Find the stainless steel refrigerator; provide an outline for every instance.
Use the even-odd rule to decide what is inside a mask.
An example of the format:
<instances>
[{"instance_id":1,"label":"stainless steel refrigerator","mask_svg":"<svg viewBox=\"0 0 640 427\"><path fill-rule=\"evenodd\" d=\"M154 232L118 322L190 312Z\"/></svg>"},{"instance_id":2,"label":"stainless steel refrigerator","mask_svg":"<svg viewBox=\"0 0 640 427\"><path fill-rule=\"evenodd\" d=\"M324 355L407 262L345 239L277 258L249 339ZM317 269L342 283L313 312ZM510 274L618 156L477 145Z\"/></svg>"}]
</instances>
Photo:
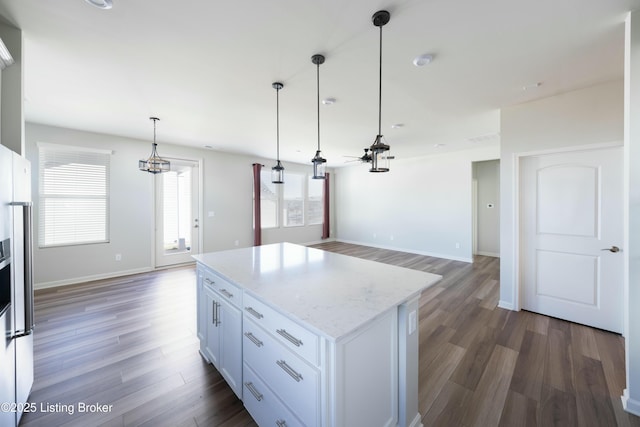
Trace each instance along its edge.
<instances>
[{"instance_id":1,"label":"stainless steel refrigerator","mask_svg":"<svg viewBox=\"0 0 640 427\"><path fill-rule=\"evenodd\" d=\"M20 420L32 387L34 375L33 352L33 286L32 263L32 229L30 164L27 160L0 144L0 327L4 328L4 337L0 343L0 426L17 426Z\"/></svg>"}]
</instances>

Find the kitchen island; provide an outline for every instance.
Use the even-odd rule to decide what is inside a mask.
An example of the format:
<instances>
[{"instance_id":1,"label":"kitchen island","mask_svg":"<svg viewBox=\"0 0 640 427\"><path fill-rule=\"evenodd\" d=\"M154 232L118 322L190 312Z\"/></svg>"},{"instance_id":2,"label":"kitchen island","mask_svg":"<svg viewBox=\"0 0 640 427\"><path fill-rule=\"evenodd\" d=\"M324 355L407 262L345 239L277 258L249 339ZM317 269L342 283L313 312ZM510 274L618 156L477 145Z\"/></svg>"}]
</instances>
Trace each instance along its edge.
<instances>
[{"instance_id":1,"label":"kitchen island","mask_svg":"<svg viewBox=\"0 0 640 427\"><path fill-rule=\"evenodd\" d=\"M421 418L418 408L418 299L422 291L440 280L441 276L287 243L276 244L196 255L198 296L198 333L201 354L218 369L259 425L294 426L421 426Z\"/></svg>"}]
</instances>

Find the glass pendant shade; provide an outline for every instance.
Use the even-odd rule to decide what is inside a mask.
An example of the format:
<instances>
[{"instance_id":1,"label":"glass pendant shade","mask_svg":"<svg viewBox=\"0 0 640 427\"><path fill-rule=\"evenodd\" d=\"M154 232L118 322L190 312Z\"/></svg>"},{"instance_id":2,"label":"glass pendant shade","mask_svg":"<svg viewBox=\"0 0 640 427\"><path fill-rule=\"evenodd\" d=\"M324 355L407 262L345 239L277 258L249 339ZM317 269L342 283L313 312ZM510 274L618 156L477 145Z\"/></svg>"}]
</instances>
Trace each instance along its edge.
<instances>
[{"instance_id":1,"label":"glass pendant shade","mask_svg":"<svg viewBox=\"0 0 640 427\"><path fill-rule=\"evenodd\" d=\"M155 174L166 172L170 171L170 162L160 157L157 152L156 133L156 122L161 119L154 117L150 117L154 124L154 133L152 146L152 150L151 154L149 158L145 160L139 160L139 170Z\"/></svg>"},{"instance_id":2,"label":"glass pendant shade","mask_svg":"<svg viewBox=\"0 0 640 427\"><path fill-rule=\"evenodd\" d=\"M272 167L272 183L279 184L285 183L284 182L284 167L282 166L280 161L278 159L276 166Z\"/></svg>"},{"instance_id":3,"label":"glass pendant shade","mask_svg":"<svg viewBox=\"0 0 640 427\"><path fill-rule=\"evenodd\" d=\"M313 166L313 174L312 179L325 179L326 175L325 176L326 168L326 160L321 155L320 149L318 150L312 160Z\"/></svg>"},{"instance_id":4,"label":"glass pendant shade","mask_svg":"<svg viewBox=\"0 0 640 427\"><path fill-rule=\"evenodd\" d=\"M390 145L383 143L383 135L378 135L375 142L371 145L370 149L371 155L371 165L370 172L388 172L390 169L390 160L392 157L390 154Z\"/></svg>"}]
</instances>

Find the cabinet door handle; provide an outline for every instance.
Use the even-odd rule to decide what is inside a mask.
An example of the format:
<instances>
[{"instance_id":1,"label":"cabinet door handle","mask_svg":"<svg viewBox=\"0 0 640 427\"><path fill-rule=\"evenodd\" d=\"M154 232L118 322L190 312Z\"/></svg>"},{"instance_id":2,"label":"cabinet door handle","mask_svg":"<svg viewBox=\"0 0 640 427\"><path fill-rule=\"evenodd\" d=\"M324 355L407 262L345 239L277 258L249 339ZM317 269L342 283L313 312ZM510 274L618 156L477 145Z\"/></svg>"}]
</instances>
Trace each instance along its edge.
<instances>
[{"instance_id":1,"label":"cabinet door handle","mask_svg":"<svg viewBox=\"0 0 640 427\"><path fill-rule=\"evenodd\" d=\"M279 427L286 427L287 425L285 420L279 419L277 420L276 421L276 426Z\"/></svg>"},{"instance_id":2,"label":"cabinet door handle","mask_svg":"<svg viewBox=\"0 0 640 427\"><path fill-rule=\"evenodd\" d=\"M212 300L212 323L215 327L217 324L216 315L217 310L217 306L215 301Z\"/></svg>"},{"instance_id":3,"label":"cabinet door handle","mask_svg":"<svg viewBox=\"0 0 640 427\"><path fill-rule=\"evenodd\" d=\"M263 346L263 342L261 341L250 332L246 332L244 335L252 342L258 347L259 347Z\"/></svg>"},{"instance_id":4,"label":"cabinet door handle","mask_svg":"<svg viewBox=\"0 0 640 427\"><path fill-rule=\"evenodd\" d=\"M207 284L212 285L215 283L215 282L209 279L210 278L205 278L204 280Z\"/></svg>"},{"instance_id":5,"label":"cabinet door handle","mask_svg":"<svg viewBox=\"0 0 640 427\"><path fill-rule=\"evenodd\" d=\"M275 331L283 337L296 346L299 347L304 344L303 343L303 342L297 338L288 333L285 329L279 329Z\"/></svg>"},{"instance_id":6,"label":"cabinet door handle","mask_svg":"<svg viewBox=\"0 0 640 427\"><path fill-rule=\"evenodd\" d=\"M233 294L228 291L225 289L221 289L219 292L228 298L233 298Z\"/></svg>"},{"instance_id":7,"label":"cabinet door handle","mask_svg":"<svg viewBox=\"0 0 640 427\"><path fill-rule=\"evenodd\" d=\"M251 307L245 307L245 310L251 314L255 317L259 319L262 319L264 316Z\"/></svg>"},{"instance_id":8,"label":"cabinet door handle","mask_svg":"<svg viewBox=\"0 0 640 427\"><path fill-rule=\"evenodd\" d=\"M220 308L221 304L216 302L216 322L215 326L217 327L220 323L221 325L220 314Z\"/></svg>"},{"instance_id":9,"label":"cabinet door handle","mask_svg":"<svg viewBox=\"0 0 640 427\"><path fill-rule=\"evenodd\" d=\"M279 366L296 381L299 382L303 379L302 375L297 372L292 368L283 360L279 360L275 362Z\"/></svg>"},{"instance_id":10,"label":"cabinet door handle","mask_svg":"<svg viewBox=\"0 0 640 427\"><path fill-rule=\"evenodd\" d=\"M244 382L245 386L251 393L256 399L256 400L260 401L263 399L263 395L257 391L257 390L253 384L252 382Z\"/></svg>"}]
</instances>

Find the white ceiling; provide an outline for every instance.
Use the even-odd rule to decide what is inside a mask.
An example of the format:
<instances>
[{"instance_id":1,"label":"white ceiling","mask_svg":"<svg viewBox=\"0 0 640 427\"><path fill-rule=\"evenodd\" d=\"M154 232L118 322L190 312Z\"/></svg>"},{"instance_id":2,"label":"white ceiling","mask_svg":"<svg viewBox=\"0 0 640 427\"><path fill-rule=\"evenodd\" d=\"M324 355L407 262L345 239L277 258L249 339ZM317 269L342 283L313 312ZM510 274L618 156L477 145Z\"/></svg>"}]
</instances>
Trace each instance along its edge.
<instances>
[{"instance_id":1,"label":"white ceiling","mask_svg":"<svg viewBox=\"0 0 640 427\"><path fill-rule=\"evenodd\" d=\"M316 66L310 62L312 54L323 53L327 60L320 68L321 98L334 97L338 102L321 108L321 146L330 166L344 166L344 155L360 155L373 141L377 132L379 29L371 24L372 13L383 8L391 12L391 20L383 29L382 130L397 159L498 143L499 108L622 77L625 12L640 7L640 0L382 0L247 0L225 1L181 0L115 0L112 10L100 10L81 0L0 0L0 14L25 32L25 114L27 121L149 140L154 132L148 116L158 116L158 143L168 142L274 158L276 146L276 91L270 86L275 80L285 83L280 93L280 140L282 160L309 163L317 144ZM423 53L434 53L435 61L424 68L414 67L411 59ZM400 129L390 129L393 123L404 123Z\"/></svg>"}]
</instances>

